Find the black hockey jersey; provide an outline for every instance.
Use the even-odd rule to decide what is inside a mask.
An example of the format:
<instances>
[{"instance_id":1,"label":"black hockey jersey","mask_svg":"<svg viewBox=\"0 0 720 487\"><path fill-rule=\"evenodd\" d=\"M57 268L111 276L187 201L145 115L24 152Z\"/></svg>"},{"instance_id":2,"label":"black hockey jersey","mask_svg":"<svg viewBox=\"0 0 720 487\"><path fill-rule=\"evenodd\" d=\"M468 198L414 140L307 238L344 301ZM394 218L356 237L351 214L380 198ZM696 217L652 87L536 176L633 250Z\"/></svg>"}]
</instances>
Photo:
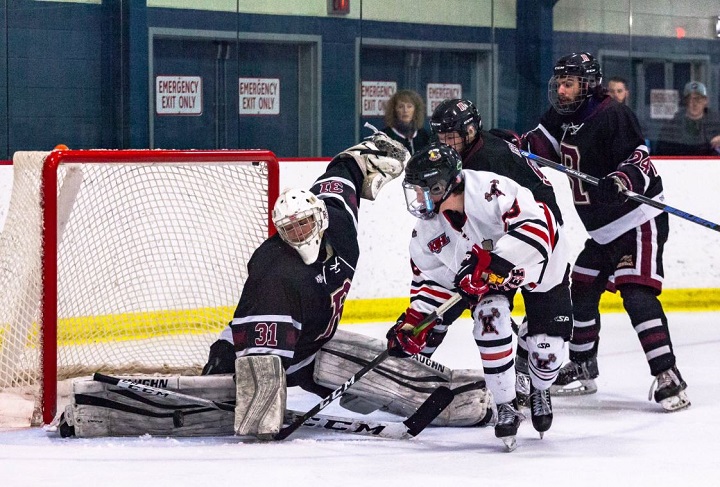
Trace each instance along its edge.
<instances>
[{"instance_id":1,"label":"black hockey jersey","mask_svg":"<svg viewBox=\"0 0 720 487\"><path fill-rule=\"evenodd\" d=\"M474 144L462 156L464 169L479 170L491 172L510 178L520 185L530 189L536 200L547 205L553 213L558 223L562 225L563 221L561 212L557 204L554 191L550 182L537 167L534 162L522 156L515 146L496 136L485 131L480 131L479 135Z\"/></svg>"},{"instance_id":2,"label":"black hockey jersey","mask_svg":"<svg viewBox=\"0 0 720 487\"><path fill-rule=\"evenodd\" d=\"M323 245L318 260L310 265L305 265L297 252L276 235L265 241L253 254L248 264L248 277L230 326L237 356L271 353L281 357L286 371L289 386L302 385L295 383L293 373L312 363L316 352L334 335L341 317L345 300L349 291L359 255L359 248L357 240L358 190L364 179L353 157L345 156L333 160L310 190L325 202L329 216L329 225L323 236Z\"/></svg>"},{"instance_id":3,"label":"black hockey jersey","mask_svg":"<svg viewBox=\"0 0 720 487\"><path fill-rule=\"evenodd\" d=\"M600 95L587 100L578 111L570 115L560 115L552 107L542 116L539 126L524 135L524 143L528 151L599 179L619 169L627 174L632 183L632 191L660 201L663 196L662 181L651 161L637 118L630 108L616 102L606 95ZM570 178L574 204L579 216L591 237L599 243L605 244L658 215L662 211L630 200L620 206L608 206L599 203L595 186Z\"/></svg>"}]
</instances>

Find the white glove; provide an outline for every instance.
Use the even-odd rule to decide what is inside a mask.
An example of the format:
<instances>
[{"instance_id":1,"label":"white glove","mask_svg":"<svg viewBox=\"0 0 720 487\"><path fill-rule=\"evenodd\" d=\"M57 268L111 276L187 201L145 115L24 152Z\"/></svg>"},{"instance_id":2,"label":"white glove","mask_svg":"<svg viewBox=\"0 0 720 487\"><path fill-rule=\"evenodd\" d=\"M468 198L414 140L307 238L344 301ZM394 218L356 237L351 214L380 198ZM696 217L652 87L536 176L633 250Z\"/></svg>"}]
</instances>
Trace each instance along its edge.
<instances>
[{"instance_id":1,"label":"white glove","mask_svg":"<svg viewBox=\"0 0 720 487\"><path fill-rule=\"evenodd\" d=\"M365 177L361 192L361 197L370 200L374 200L382 187L403 172L405 164L409 160L410 155L406 148L399 142L393 140L383 132L377 132L366 140L340 153L353 157L358 164Z\"/></svg>"}]
</instances>

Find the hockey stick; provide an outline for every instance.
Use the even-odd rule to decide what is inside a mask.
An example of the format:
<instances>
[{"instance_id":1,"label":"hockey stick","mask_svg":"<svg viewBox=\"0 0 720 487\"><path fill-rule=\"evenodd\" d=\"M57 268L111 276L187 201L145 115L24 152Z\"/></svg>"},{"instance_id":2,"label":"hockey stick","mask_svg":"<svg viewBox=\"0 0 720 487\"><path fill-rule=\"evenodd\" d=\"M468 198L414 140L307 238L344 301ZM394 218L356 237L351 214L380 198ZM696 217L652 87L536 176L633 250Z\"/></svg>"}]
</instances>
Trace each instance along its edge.
<instances>
[{"instance_id":1,"label":"hockey stick","mask_svg":"<svg viewBox=\"0 0 720 487\"><path fill-rule=\"evenodd\" d=\"M297 418L291 423L280 430L273 438L277 440L282 440L286 438L304 423L322 410L339 397L357 381L389 357L389 350L385 350L331 393L303 415ZM443 315L447 310L460 301L461 297L458 293L454 293L446 302L439 306L416 326L413 330L413 334L416 335L439 317Z\"/></svg>"},{"instance_id":2,"label":"hockey stick","mask_svg":"<svg viewBox=\"0 0 720 487\"><path fill-rule=\"evenodd\" d=\"M622 192L630 199L653 207L713 230L720 231L720 225L706 220L702 218L657 201L629 190L626 190ZM520 150L522 155L545 166L567 174L575 178L593 185L598 186L599 179L595 177L565 166L559 163L554 162L532 153L526 151Z\"/></svg>"},{"instance_id":3,"label":"hockey stick","mask_svg":"<svg viewBox=\"0 0 720 487\"><path fill-rule=\"evenodd\" d=\"M440 386L428 397L415 413L402 422L366 421L362 419L320 415L315 415L303 422L302 426L320 428L331 431L378 437L393 439L407 439L416 436L436 418L452 401L455 394L448 387ZM173 398L184 401L190 404L231 412L235 411L235 404L220 402L142 384L138 384L129 379L123 379L96 373L91 377L96 381L112 385L135 393L139 393L159 398ZM183 423L183 412L178 409L173 412L173 425L180 428ZM292 422L306 414L299 411L287 410L286 415L286 421Z\"/></svg>"}]
</instances>

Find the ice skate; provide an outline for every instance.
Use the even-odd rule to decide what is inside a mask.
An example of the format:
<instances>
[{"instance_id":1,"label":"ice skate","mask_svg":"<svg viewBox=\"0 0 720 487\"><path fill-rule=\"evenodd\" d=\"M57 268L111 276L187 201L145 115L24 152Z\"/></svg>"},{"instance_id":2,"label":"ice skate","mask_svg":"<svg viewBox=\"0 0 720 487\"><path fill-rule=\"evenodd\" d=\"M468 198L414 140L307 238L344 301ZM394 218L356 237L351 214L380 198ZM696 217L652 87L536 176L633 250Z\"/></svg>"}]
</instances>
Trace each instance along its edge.
<instances>
[{"instance_id":1,"label":"ice skate","mask_svg":"<svg viewBox=\"0 0 720 487\"><path fill-rule=\"evenodd\" d=\"M501 439L509 451L515 450L516 446L516 435L521 421L525 419L523 415L518 410L516 401L514 401L497 405L498 415L498 419L495 428L495 433L496 437Z\"/></svg>"},{"instance_id":2,"label":"ice skate","mask_svg":"<svg viewBox=\"0 0 720 487\"><path fill-rule=\"evenodd\" d=\"M515 369L516 367L516 386L515 384L517 402L519 408L523 408L528 407L529 403L530 387L530 379L527 360L520 358L516 358Z\"/></svg>"},{"instance_id":3,"label":"ice skate","mask_svg":"<svg viewBox=\"0 0 720 487\"><path fill-rule=\"evenodd\" d=\"M685 392L687 385L680 374L676 366L658 374L651 385L648 398L650 400L654 399L657 402L668 412L675 412L689 407L691 404Z\"/></svg>"},{"instance_id":4,"label":"ice skate","mask_svg":"<svg viewBox=\"0 0 720 487\"><path fill-rule=\"evenodd\" d=\"M551 398L549 390L541 390L537 389L531 385L531 393L529 397L529 407L530 407L532 423L535 430L539 432L541 440L543 438L544 434L552 425L553 417Z\"/></svg>"},{"instance_id":5,"label":"ice skate","mask_svg":"<svg viewBox=\"0 0 720 487\"><path fill-rule=\"evenodd\" d=\"M594 379L598 377L599 373L598 369L597 358L594 357L584 362L578 363L571 361L564 365L560 370L557 378L550 388L550 393L554 395L563 396L587 395L597 392L597 386Z\"/></svg>"}]
</instances>

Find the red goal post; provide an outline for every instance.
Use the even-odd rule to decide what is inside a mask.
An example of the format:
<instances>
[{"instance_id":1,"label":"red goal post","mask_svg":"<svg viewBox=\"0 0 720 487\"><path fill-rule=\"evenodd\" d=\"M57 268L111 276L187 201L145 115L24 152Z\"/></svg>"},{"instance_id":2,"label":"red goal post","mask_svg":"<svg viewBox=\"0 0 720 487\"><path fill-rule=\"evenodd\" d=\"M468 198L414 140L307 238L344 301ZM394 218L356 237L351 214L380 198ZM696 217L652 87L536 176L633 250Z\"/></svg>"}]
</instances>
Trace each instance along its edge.
<instances>
[{"instance_id":1,"label":"red goal post","mask_svg":"<svg viewBox=\"0 0 720 487\"><path fill-rule=\"evenodd\" d=\"M209 345L230 319L245 280L247 260L258 245L274 231L270 215L279 191L279 165L274 153L263 150L62 150L50 152L17 152L14 157L13 190L5 226L0 237L0 286L9 291L0 300L0 392L34 397L33 424L51 422L57 405L57 381L98 371L118 373L197 373L206 359Z\"/></svg>"}]
</instances>

